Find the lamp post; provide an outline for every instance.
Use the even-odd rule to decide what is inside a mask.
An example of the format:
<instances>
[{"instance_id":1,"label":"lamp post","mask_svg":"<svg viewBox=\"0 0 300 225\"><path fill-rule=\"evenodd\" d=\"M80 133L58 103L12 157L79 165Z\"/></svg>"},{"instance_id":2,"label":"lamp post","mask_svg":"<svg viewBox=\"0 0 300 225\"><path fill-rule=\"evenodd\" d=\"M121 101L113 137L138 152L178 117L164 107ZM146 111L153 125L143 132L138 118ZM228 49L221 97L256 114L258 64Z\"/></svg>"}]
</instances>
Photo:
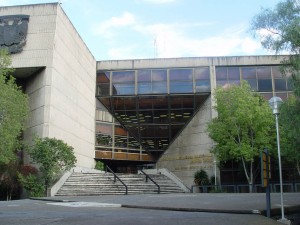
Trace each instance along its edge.
<instances>
[{"instance_id":1,"label":"lamp post","mask_svg":"<svg viewBox=\"0 0 300 225\"><path fill-rule=\"evenodd\" d=\"M283 195L282 174L281 158L280 147L280 142L279 129L278 122L279 108L282 102L282 100L280 97L274 96L269 100L269 104L272 110L274 116L275 114L276 124L277 143L278 155L279 171L280 187L280 191L281 209L281 219L279 220L278 221L284 224L290 224L290 221L286 219L284 214Z\"/></svg>"}]
</instances>

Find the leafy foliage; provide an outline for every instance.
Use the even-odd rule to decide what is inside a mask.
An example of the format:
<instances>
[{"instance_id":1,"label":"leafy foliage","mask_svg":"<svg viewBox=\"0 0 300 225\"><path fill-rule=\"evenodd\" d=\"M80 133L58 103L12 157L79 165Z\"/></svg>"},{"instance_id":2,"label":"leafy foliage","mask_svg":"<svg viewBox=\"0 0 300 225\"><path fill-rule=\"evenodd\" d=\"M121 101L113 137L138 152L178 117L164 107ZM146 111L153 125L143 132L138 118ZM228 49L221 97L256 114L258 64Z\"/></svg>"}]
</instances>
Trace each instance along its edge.
<instances>
[{"instance_id":1,"label":"leafy foliage","mask_svg":"<svg viewBox=\"0 0 300 225\"><path fill-rule=\"evenodd\" d=\"M282 155L288 160L295 163L300 176L299 161L299 146L300 116L299 112L300 108L300 4L298 0L286 0L280 2L272 9L262 9L261 12L254 17L252 22L251 29L256 35L258 35L264 48L274 51L278 54L281 52L285 53L287 52L291 54L282 61L283 64L281 68L283 73L291 78L295 98L292 98L283 104L280 110L280 114L281 134L283 141Z\"/></svg>"},{"instance_id":2,"label":"leafy foliage","mask_svg":"<svg viewBox=\"0 0 300 225\"><path fill-rule=\"evenodd\" d=\"M34 144L28 151L33 160L40 165L40 170L42 174L42 177L47 188L54 180L58 176L63 172L70 169L74 166L76 162L76 158L73 152L73 148L62 141L55 138L44 138L36 137L34 140Z\"/></svg>"},{"instance_id":3,"label":"leafy foliage","mask_svg":"<svg viewBox=\"0 0 300 225\"><path fill-rule=\"evenodd\" d=\"M104 163L100 161L97 161L95 167L95 169L99 170L104 171L105 169Z\"/></svg>"},{"instance_id":4,"label":"leafy foliage","mask_svg":"<svg viewBox=\"0 0 300 225\"><path fill-rule=\"evenodd\" d=\"M210 184L210 180L209 179L206 171L202 169L197 171L196 171L194 175L194 183L197 185L206 185Z\"/></svg>"},{"instance_id":5,"label":"leafy foliage","mask_svg":"<svg viewBox=\"0 0 300 225\"><path fill-rule=\"evenodd\" d=\"M300 175L300 122L300 118L299 114L300 110L300 105L295 97L291 97L280 106L280 113L279 120L281 127L281 134L284 138L282 142L282 154L286 160L294 164L298 171L299 177Z\"/></svg>"},{"instance_id":6,"label":"leafy foliage","mask_svg":"<svg viewBox=\"0 0 300 225\"><path fill-rule=\"evenodd\" d=\"M278 3L274 9L262 9L262 11L254 17L252 21L251 30L254 32L255 36L259 36L262 46L267 49L279 53L284 52L286 55L286 51L292 55L287 56L283 61L283 65L282 70L286 75L291 75L292 81L294 88L295 94L300 97L300 73L299 75L300 67L300 5L298 0L287 0Z\"/></svg>"},{"instance_id":7,"label":"leafy foliage","mask_svg":"<svg viewBox=\"0 0 300 225\"><path fill-rule=\"evenodd\" d=\"M16 151L20 146L19 135L20 137L21 132L25 127L25 122L29 113L28 98L16 84L15 79L10 74L14 71L10 67L11 60L8 54L5 50L0 50L0 164L8 164L12 161L16 160Z\"/></svg>"},{"instance_id":8,"label":"leafy foliage","mask_svg":"<svg viewBox=\"0 0 300 225\"><path fill-rule=\"evenodd\" d=\"M209 135L216 143L213 151L221 161L233 160L242 161L245 174L249 184L253 184L253 161L260 155L260 151L265 147L270 148L271 144L274 139L272 133L272 126L274 126L274 119L268 104L259 94L252 92L247 82L243 81L241 86L235 85L229 87L225 89L221 88L217 88L215 93L216 105L216 110L218 114L218 117L213 119L208 126Z\"/></svg>"},{"instance_id":9,"label":"leafy foliage","mask_svg":"<svg viewBox=\"0 0 300 225\"><path fill-rule=\"evenodd\" d=\"M38 170L34 167L30 165L25 165L21 167L20 172L18 172L18 179L27 192L28 196L31 197L41 197L44 195L45 191L45 186L42 181L38 173Z\"/></svg>"}]
</instances>

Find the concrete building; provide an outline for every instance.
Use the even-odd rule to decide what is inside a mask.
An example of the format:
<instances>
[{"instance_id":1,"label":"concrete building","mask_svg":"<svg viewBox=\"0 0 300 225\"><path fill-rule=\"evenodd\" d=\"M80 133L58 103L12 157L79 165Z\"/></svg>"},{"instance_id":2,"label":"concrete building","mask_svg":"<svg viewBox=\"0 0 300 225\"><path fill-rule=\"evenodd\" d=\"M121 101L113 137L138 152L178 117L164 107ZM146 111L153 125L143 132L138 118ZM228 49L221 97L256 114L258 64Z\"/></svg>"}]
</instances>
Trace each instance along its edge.
<instances>
[{"instance_id":1,"label":"concrete building","mask_svg":"<svg viewBox=\"0 0 300 225\"><path fill-rule=\"evenodd\" d=\"M278 67L283 57L264 56L212 57L159 59L96 61L58 3L5 7L0 7L0 46L9 49L12 53L13 66L16 70L15 75L23 84L25 91L29 96L31 112L24 138L30 143L34 134L44 137L55 137L63 140L73 147L77 158L77 166L89 168L93 168L96 160L102 161L117 171L129 172L139 165L151 164L158 168L167 168L181 179L188 186L192 185L194 172L203 168L212 176L216 165L216 160L210 152L213 143L206 132L207 123L215 116L213 94L216 85L238 84L242 79L248 81L253 90L260 92L267 100L275 94L285 99L291 91L287 78L282 77ZM17 38L12 38L14 31L22 29Z\"/></svg>"}]
</instances>

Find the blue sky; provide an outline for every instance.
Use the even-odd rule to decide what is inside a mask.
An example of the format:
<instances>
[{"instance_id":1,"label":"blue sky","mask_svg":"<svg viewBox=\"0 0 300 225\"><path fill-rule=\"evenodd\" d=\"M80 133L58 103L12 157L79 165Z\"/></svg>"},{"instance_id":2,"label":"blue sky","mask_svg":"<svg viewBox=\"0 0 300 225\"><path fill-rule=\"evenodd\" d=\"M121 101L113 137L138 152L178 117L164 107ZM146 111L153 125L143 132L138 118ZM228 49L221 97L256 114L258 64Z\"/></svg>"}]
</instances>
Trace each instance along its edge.
<instances>
[{"instance_id":1,"label":"blue sky","mask_svg":"<svg viewBox=\"0 0 300 225\"><path fill-rule=\"evenodd\" d=\"M268 8L276 6L279 0L166 0L61 0L61 6L97 60L128 59L155 58L185 57L218 56L261 55L271 53L262 49L258 40L255 40L249 32L249 28L252 17L260 11L261 7ZM58 1L26 0L0 0L0 6L33 4Z\"/></svg>"}]
</instances>

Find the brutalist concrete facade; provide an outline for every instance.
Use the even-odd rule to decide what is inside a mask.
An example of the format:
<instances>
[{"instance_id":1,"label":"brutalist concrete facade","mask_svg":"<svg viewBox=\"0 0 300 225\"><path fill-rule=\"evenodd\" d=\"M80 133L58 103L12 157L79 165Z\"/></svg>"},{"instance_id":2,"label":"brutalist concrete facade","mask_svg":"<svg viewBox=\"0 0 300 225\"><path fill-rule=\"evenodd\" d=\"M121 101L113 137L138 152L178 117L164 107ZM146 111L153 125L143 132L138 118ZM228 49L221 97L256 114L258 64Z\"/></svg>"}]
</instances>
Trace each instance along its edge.
<instances>
[{"instance_id":1,"label":"brutalist concrete facade","mask_svg":"<svg viewBox=\"0 0 300 225\"><path fill-rule=\"evenodd\" d=\"M17 15L29 15L28 30L25 44L21 52L12 54L12 66L17 69L17 77L26 81L26 92L30 98L30 116L24 136L25 140L30 143L34 134L44 137L55 137L63 140L74 148L77 159L77 166L93 168L95 163L95 114L96 106L95 99L96 71L112 71L142 69L151 69L200 67L204 66L209 67L210 75L211 94L197 113L159 159L156 165L157 168L167 168L181 179L188 186L192 185L194 172L200 169L204 169L212 176L214 172L215 160L210 151L213 144L206 131L208 122L217 115L213 108L214 104L213 93L216 86L216 66L264 66L279 65L283 57L265 56L218 57L182 58L166 59L121 60L101 61L97 62L58 3L45 4L5 7L0 7L0 16Z\"/></svg>"},{"instance_id":2,"label":"brutalist concrete facade","mask_svg":"<svg viewBox=\"0 0 300 225\"><path fill-rule=\"evenodd\" d=\"M58 3L52 4L45 4L3 7L0 8L0 16L17 15L29 15L28 29L26 43L21 52L12 54L12 66L17 69L19 78L26 80L26 92L30 98L30 116L24 136L25 140L30 143L34 134L43 137L55 137L63 140L74 147L74 151L77 158L77 165L92 168L94 164L95 110L95 72L96 62L93 56L67 17Z\"/></svg>"}]
</instances>

